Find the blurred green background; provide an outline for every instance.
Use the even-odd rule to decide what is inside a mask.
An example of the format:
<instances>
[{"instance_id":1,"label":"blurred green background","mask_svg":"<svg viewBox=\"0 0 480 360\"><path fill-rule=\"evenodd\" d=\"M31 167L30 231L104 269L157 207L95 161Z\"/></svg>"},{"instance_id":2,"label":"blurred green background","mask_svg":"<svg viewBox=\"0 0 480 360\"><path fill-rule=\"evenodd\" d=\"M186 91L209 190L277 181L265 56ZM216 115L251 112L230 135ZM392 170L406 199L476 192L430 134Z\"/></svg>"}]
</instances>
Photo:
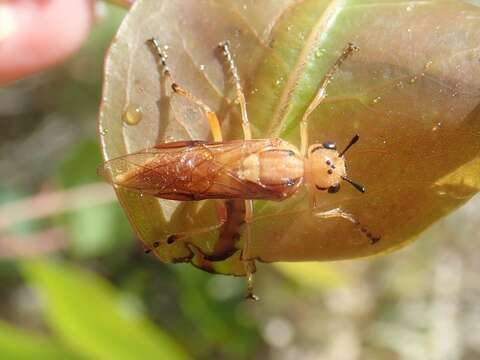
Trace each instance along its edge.
<instances>
[{"instance_id":1,"label":"blurred green background","mask_svg":"<svg viewBox=\"0 0 480 360\"><path fill-rule=\"evenodd\" d=\"M103 57L125 11L99 2L97 22L82 50L60 67L0 89L0 303L0 359L386 359L480 359L480 295L478 238L480 198L476 197L465 206L429 229L416 243L394 254L370 259L329 263L260 264L256 290L262 301L255 303L243 301L244 280L207 274L187 265L165 265L146 254L134 235L110 188L97 177L96 168L101 162L96 133L96 119L101 93Z\"/></svg>"}]
</instances>

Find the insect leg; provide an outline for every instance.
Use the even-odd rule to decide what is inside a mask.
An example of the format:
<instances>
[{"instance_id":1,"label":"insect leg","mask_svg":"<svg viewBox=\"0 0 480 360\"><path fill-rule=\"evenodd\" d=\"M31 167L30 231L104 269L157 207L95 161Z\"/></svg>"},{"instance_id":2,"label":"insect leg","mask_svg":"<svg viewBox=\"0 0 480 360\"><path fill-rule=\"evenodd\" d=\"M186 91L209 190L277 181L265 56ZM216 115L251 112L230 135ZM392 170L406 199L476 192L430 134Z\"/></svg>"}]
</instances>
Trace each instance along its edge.
<instances>
[{"instance_id":1,"label":"insect leg","mask_svg":"<svg viewBox=\"0 0 480 360\"><path fill-rule=\"evenodd\" d=\"M167 236L164 241L167 245L171 245L178 242L189 242L188 240L193 236L209 233L216 230L222 229L228 219L227 213L225 207L225 201L219 199L216 204L217 211L219 219L219 223L214 225L204 227L193 230L182 232L177 233L173 233ZM162 241L157 241L152 244L154 248L158 248ZM151 248L147 248L148 252L152 250Z\"/></svg>"},{"instance_id":2,"label":"insect leg","mask_svg":"<svg viewBox=\"0 0 480 360\"><path fill-rule=\"evenodd\" d=\"M251 260L250 253L250 244L252 239L251 224L253 216L253 200L245 200L245 216L246 234L246 238L244 247L242 251L242 259L244 262L245 271L247 279L247 288L246 299L255 300L260 299L254 293L254 278L253 274L255 271L255 260Z\"/></svg>"},{"instance_id":3,"label":"insect leg","mask_svg":"<svg viewBox=\"0 0 480 360\"><path fill-rule=\"evenodd\" d=\"M232 55L229 45L230 45L228 41L224 41L219 44L220 49L221 48L229 67L234 82L236 93L236 103L240 104L242 119L242 124L244 135L244 140L249 140L252 138L251 131L250 123L249 123L247 110L245 97L243 91L241 84L240 79L237 68Z\"/></svg>"},{"instance_id":4,"label":"insect leg","mask_svg":"<svg viewBox=\"0 0 480 360\"><path fill-rule=\"evenodd\" d=\"M211 110L209 106L204 103L179 85L173 80L170 70L167 64L167 55L165 51L154 37L153 38L149 40L152 43L158 54L163 68L164 75L170 80L172 84L171 86L173 91L177 94L184 97L198 106L204 111L208 121L213 139L215 141L222 141L223 139L220 125L217 117L215 113Z\"/></svg>"},{"instance_id":5,"label":"insect leg","mask_svg":"<svg viewBox=\"0 0 480 360\"><path fill-rule=\"evenodd\" d=\"M341 208L337 208L327 211L314 213L314 216L321 218L329 218L340 217L349 221L353 223L370 241L373 244L377 243L380 239L380 236L375 236L355 218L352 214L345 212Z\"/></svg>"},{"instance_id":6,"label":"insect leg","mask_svg":"<svg viewBox=\"0 0 480 360\"><path fill-rule=\"evenodd\" d=\"M307 151L308 145L308 118L321 102L325 99L326 95L326 90L329 84L332 80L335 73L344 61L358 49L354 44L349 43L344 49L342 53L329 70L324 76L320 84L319 88L315 97L308 107L304 114L300 123L301 149L301 154L305 156Z\"/></svg>"},{"instance_id":7,"label":"insect leg","mask_svg":"<svg viewBox=\"0 0 480 360\"><path fill-rule=\"evenodd\" d=\"M200 100L191 94L174 82L172 84L172 88L175 93L182 96L186 98L197 105L202 108L206 115L210 128L213 140L219 142L223 141L221 129L218 119L215 113L209 107Z\"/></svg>"},{"instance_id":8,"label":"insect leg","mask_svg":"<svg viewBox=\"0 0 480 360\"><path fill-rule=\"evenodd\" d=\"M225 222L225 220L221 219L219 224L217 224L210 226L198 229L192 231L177 233L169 235L166 239L166 243L168 244L172 244L178 241L182 241L192 237L192 236L204 234L213 231L217 230L223 226Z\"/></svg>"},{"instance_id":9,"label":"insect leg","mask_svg":"<svg viewBox=\"0 0 480 360\"><path fill-rule=\"evenodd\" d=\"M236 102L240 104L242 119L242 126L245 140L249 140L252 138L250 125L247 111L246 102L237 67L234 61L233 56L230 50L230 45L228 41L224 41L219 44L220 49L221 48L229 67L235 87L236 93ZM253 216L253 200L245 200L245 215L246 237L245 244L242 253L242 259L244 262L245 271L247 279L247 290L246 299L258 300L258 297L253 293L254 285L254 281L253 274L255 270L255 261L250 259L249 249L252 237L251 230L251 224Z\"/></svg>"}]
</instances>

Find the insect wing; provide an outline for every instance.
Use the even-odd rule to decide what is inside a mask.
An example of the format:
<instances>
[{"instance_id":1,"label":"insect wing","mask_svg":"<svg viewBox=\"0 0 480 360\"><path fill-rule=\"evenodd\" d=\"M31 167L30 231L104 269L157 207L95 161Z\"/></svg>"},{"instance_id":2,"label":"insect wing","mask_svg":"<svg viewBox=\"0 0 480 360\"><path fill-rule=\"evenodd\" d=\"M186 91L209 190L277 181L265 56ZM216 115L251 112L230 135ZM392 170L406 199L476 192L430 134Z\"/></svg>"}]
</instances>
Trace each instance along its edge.
<instances>
[{"instance_id":1,"label":"insect wing","mask_svg":"<svg viewBox=\"0 0 480 360\"><path fill-rule=\"evenodd\" d=\"M169 164L175 159L178 149L173 150L158 148L151 148L136 153L130 154L107 161L103 165L99 170L99 174L108 182L115 185L131 189L149 192L154 192L159 180L155 175L158 173L158 169Z\"/></svg>"},{"instance_id":2,"label":"insect wing","mask_svg":"<svg viewBox=\"0 0 480 360\"><path fill-rule=\"evenodd\" d=\"M161 144L155 147L107 161L99 172L109 183L128 189L140 191L160 197L178 200L194 200L213 198L228 198L241 196L245 186L232 172L244 154L246 148L241 141L221 143L215 143L207 145L202 141L183 141Z\"/></svg>"}]
</instances>

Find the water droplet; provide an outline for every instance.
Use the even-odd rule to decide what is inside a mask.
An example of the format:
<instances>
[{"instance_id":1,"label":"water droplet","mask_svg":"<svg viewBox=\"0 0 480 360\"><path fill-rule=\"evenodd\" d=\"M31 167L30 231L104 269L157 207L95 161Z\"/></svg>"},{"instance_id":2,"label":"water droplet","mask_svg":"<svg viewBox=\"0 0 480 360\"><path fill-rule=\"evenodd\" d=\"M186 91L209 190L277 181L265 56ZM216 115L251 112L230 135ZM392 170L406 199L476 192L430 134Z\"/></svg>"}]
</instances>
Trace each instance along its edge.
<instances>
[{"instance_id":1,"label":"water droplet","mask_svg":"<svg viewBox=\"0 0 480 360\"><path fill-rule=\"evenodd\" d=\"M168 50L169 48L169 46L168 45L164 45L163 48L164 50Z\"/></svg>"},{"instance_id":2,"label":"water droplet","mask_svg":"<svg viewBox=\"0 0 480 360\"><path fill-rule=\"evenodd\" d=\"M412 84L417 83L415 82L419 79L418 78L417 76L413 76L413 77L409 79L409 83Z\"/></svg>"},{"instance_id":3,"label":"water droplet","mask_svg":"<svg viewBox=\"0 0 480 360\"><path fill-rule=\"evenodd\" d=\"M294 26L289 25L287 28L287 31L291 31L293 27Z\"/></svg>"},{"instance_id":4,"label":"water droplet","mask_svg":"<svg viewBox=\"0 0 480 360\"><path fill-rule=\"evenodd\" d=\"M108 129L101 129L100 131L100 135L104 136L108 134L109 133Z\"/></svg>"},{"instance_id":5,"label":"water droplet","mask_svg":"<svg viewBox=\"0 0 480 360\"><path fill-rule=\"evenodd\" d=\"M412 29L410 28L408 28L407 31L409 33L411 33Z\"/></svg>"},{"instance_id":6,"label":"water droplet","mask_svg":"<svg viewBox=\"0 0 480 360\"><path fill-rule=\"evenodd\" d=\"M249 94L253 95L258 92L258 88L255 88L249 92L251 93Z\"/></svg>"},{"instance_id":7,"label":"water droplet","mask_svg":"<svg viewBox=\"0 0 480 360\"><path fill-rule=\"evenodd\" d=\"M199 67L201 71L204 71L205 69L205 65L201 64Z\"/></svg>"},{"instance_id":8,"label":"water droplet","mask_svg":"<svg viewBox=\"0 0 480 360\"><path fill-rule=\"evenodd\" d=\"M442 122L438 122L437 124L432 127L432 131L436 131L440 129L442 126Z\"/></svg>"},{"instance_id":9,"label":"water droplet","mask_svg":"<svg viewBox=\"0 0 480 360\"><path fill-rule=\"evenodd\" d=\"M380 102L381 98L379 95L378 97L377 97L373 99L373 103L376 104Z\"/></svg>"},{"instance_id":10,"label":"water droplet","mask_svg":"<svg viewBox=\"0 0 480 360\"><path fill-rule=\"evenodd\" d=\"M409 12L413 10L413 7L409 5L409 6L406 7L406 11Z\"/></svg>"},{"instance_id":11,"label":"water droplet","mask_svg":"<svg viewBox=\"0 0 480 360\"><path fill-rule=\"evenodd\" d=\"M400 89L401 89L405 86L404 85L403 81L398 81L400 82L397 82L395 86Z\"/></svg>"},{"instance_id":12,"label":"water droplet","mask_svg":"<svg viewBox=\"0 0 480 360\"><path fill-rule=\"evenodd\" d=\"M141 107L135 104L129 104L125 109L122 117L124 122L129 125L135 125L139 123L142 119L143 117L143 113Z\"/></svg>"},{"instance_id":13,"label":"water droplet","mask_svg":"<svg viewBox=\"0 0 480 360\"><path fill-rule=\"evenodd\" d=\"M433 62L434 61L430 60L425 64L425 70L427 70L432 66Z\"/></svg>"},{"instance_id":14,"label":"water droplet","mask_svg":"<svg viewBox=\"0 0 480 360\"><path fill-rule=\"evenodd\" d=\"M283 81L284 80L283 77L281 77L277 79L275 83L277 86L281 84Z\"/></svg>"}]
</instances>

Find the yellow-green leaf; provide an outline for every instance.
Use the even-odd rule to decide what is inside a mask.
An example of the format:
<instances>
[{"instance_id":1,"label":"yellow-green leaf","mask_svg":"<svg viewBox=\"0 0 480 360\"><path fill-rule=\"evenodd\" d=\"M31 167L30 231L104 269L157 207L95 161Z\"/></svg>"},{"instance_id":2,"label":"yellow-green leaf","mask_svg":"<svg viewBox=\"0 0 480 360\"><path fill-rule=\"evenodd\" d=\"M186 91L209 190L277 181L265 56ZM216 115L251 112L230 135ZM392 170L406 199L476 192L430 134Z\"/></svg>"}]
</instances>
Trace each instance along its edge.
<instances>
[{"instance_id":1,"label":"yellow-green leaf","mask_svg":"<svg viewBox=\"0 0 480 360\"><path fill-rule=\"evenodd\" d=\"M336 141L340 149L358 132L362 140L346 156L349 176L368 188L363 196L345 183L338 195L325 194L317 212L339 207L351 213L381 240L374 245L352 224L342 219L318 219L313 215L304 192L282 203L256 201L250 254L264 261L334 260L372 255L396 249L404 245L435 221L461 205L478 191L478 173L469 171L470 181L463 181L461 196L449 186L440 186L447 175L457 171L456 176L463 176L464 164L476 161L480 148L480 121L479 117L480 75L480 7L461 1L367 1L363 0L247 1L178 0L168 1L140 0L135 4L123 23L107 57L103 100L100 117L100 132L103 154L106 160L152 146L165 140L204 139L208 138L208 126L194 110L178 100L172 99L173 108L169 106L170 91L163 80L154 55L145 42L152 37L168 47L170 69L176 81L201 99L219 114L226 139L242 137L237 106L232 103L233 90L216 46L220 41L229 40L242 78L255 138L279 136L299 146L299 122L323 77L347 43L354 42L360 49L338 72L329 87L327 98L311 116L309 130L310 142ZM185 258L190 253L184 244L168 245L165 241L168 234L193 230L218 223L212 202L178 204L118 189L119 199L141 239L149 246L160 240L156 253L162 261L170 262ZM122 114L131 104L142 109L142 120L136 125L125 125ZM216 243L217 234L213 232L192 239L196 246L208 250Z\"/></svg>"},{"instance_id":2,"label":"yellow-green leaf","mask_svg":"<svg viewBox=\"0 0 480 360\"><path fill-rule=\"evenodd\" d=\"M63 343L73 351L90 359L131 359L135 358L148 359L190 359L180 347L166 334L152 323L108 283L95 275L63 263L57 263L39 260L24 262L24 272L27 279L39 292L45 302L46 321L54 333Z\"/></svg>"}]
</instances>

